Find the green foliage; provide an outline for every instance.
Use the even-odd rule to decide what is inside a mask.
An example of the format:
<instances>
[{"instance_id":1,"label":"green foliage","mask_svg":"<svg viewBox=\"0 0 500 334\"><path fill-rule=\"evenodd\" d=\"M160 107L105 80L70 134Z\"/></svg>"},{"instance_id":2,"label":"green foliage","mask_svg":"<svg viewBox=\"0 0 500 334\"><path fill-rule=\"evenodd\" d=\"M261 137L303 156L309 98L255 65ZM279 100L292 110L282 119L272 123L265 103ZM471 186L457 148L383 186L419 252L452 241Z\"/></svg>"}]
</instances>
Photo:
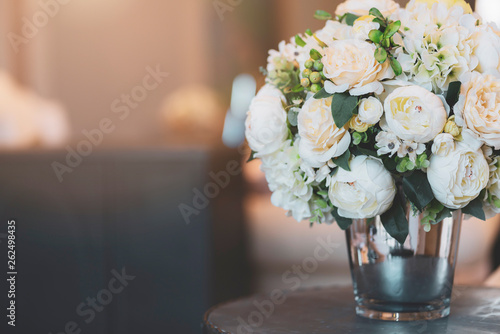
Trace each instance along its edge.
<instances>
[{"instance_id":1,"label":"green foliage","mask_svg":"<svg viewBox=\"0 0 500 334\"><path fill-rule=\"evenodd\" d=\"M301 35L296 35L295 38L295 42L298 46L303 47L306 45L305 41L299 36Z\"/></svg>"},{"instance_id":2,"label":"green foliage","mask_svg":"<svg viewBox=\"0 0 500 334\"><path fill-rule=\"evenodd\" d=\"M483 207L483 202L482 197L483 199L482 193L480 196L471 202L464 208L462 210L463 213L466 214L473 216L479 219L484 220L486 219L485 213Z\"/></svg>"},{"instance_id":3,"label":"green foliage","mask_svg":"<svg viewBox=\"0 0 500 334\"><path fill-rule=\"evenodd\" d=\"M399 21L392 22L389 24L385 30L384 35L385 38L389 38L395 35L399 30L401 26L401 21L397 20Z\"/></svg>"},{"instance_id":4,"label":"green foliage","mask_svg":"<svg viewBox=\"0 0 500 334\"><path fill-rule=\"evenodd\" d=\"M456 82L451 82L449 85L448 91L446 96L446 100L451 109L452 108L455 107L454 106L458 101L460 93L461 87L461 82L459 81L454 81Z\"/></svg>"},{"instance_id":5,"label":"green foliage","mask_svg":"<svg viewBox=\"0 0 500 334\"><path fill-rule=\"evenodd\" d=\"M338 210L339 209L335 208L331 212L337 223L339 227L343 230L347 230L352 224L352 219L342 217L338 214Z\"/></svg>"},{"instance_id":6,"label":"green foliage","mask_svg":"<svg viewBox=\"0 0 500 334\"><path fill-rule=\"evenodd\" d=\"M332 19L333 16L329 13L323 10L317 10L314 15L314 19L315 18L319 20L328 20Z\"/></svg>"},{"instance_id":7,"label":"green foliage","mask_svg":"<svg viewBox=\"0 0 500 334\"><path fill-rule=\"evenodd\" d=\"M359 97L350 95L348 91L344 93L337 93L333 95L332 103L331 105L332 115L335 123L338 128L342 128L345 124L349 122L353 115L356 114Z\"/></svg>"},{"instance_id":8,"label":"green foliage","mask_svg":"<svg viewBox=\"0 0 500 334\"><path fill-rule=\"evenodd\" d=\"M314 98L317 99L322 99L327 98L332 96L333 94L328 93L323 87L319 92L314 95Z\"/></svg>"},{"instance_id":9,"label":"green foliage","mask_svg":"<svg viewBox=\"0 0 500 334\"><path fill-rule=\"evenodd\" d=\"M405 244L404 243L409 233L409 224L407 219L405 210L404 205L400 199L399 193L398 195L397 193L394 202L390 209L381 215L381 220L384 227L389 234L401 244Z\"/></svg>"},{"instance_id":10,"label":"green foliage","mask_svg":"<svg viewBox=\"0 0 500 334\"><path fill-rule=\"evenodd\" d=\"M321 53L315 49L311 49L310 52L310 57L314 60L320 60L322 57Z\"/></svg>"},{"instance_id":11,"label":"green foliage","mask_svg":"<svg viewBox=\"0 0 500 334\"><path fill-rule=\"evenodd\" d=\"M349 150L346 150L342 155L334 159L333 160L336 165L345 170L350 171L351 171L349 164L351 156L351 154Z\"/></svg>"},{"instance_id":12,"label":"green foliage","mask_svg":"<svg viewBox=\"0 0 500 334\"><path fill-rule=\"evenodd\" d=\"M344 17L344 21L347 25L352 26L353 26L354 22L360 17L351 13L346 13Z\"/></svg>"},{"instance_id":13,"label":"green foliage","mask_svg":"<svg viewBox=\"0 0 500 334\"><path fill-rule=\"evenodd\" d=\"M388 54L385 48L381 46L379 46L375 51L375 58L378 62L382 64L383 63L387 60Z\"/></svg>"},{"instance_id":14,"label":"green foliage","mask_svg":"<svg viewBox=\"0 0 500 334\"><path fill-rule=\"evenodd\" d=\"M398 76L402 74L402 67L398 60L391 56L390 59L390 64L396 76Z\"/></svg>"},{"instance_id":15,"label":"green foliage","mask_svg":"<svg viewBox=\"0 0 500 334\"><path fill-rule=\"evenodd\" d=\"M403 177L403 189L406 196L410 201L412 203L421 211L434 199L432 189L428 181L426 174L421 171L416 170L411 174Z\"/></svg>"},{"instance_id":16,"label":"green foliage","mask_svg":"<svg viewBox=\"0 0 500 334\"><path fill-rule=\"evenodd\" d=\"M383 34L384 33L379 30L374 29L369 32L369 38L373 43L377 44L381 43L380 42Z\"/></svg>"}]
</instances>

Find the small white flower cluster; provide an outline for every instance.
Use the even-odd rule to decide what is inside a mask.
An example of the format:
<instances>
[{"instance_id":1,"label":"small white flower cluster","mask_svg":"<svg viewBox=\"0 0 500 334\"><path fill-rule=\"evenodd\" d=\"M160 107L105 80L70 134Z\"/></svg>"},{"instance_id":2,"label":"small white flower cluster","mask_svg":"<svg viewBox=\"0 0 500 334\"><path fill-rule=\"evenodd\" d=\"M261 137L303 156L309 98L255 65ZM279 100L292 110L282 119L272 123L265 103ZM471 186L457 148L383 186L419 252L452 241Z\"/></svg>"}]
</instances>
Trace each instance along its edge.
<instances>
[{"instance_id":1,"label":"small white flower cluster","mask_svg":"<svg viewBox=\"0 0 500 334\"><path fill-rule=\"evenodd\" d=\"M290 43L281 42L278 50L270 50L267 68L269 73L279 68L284 71L278 85L270 78L251 104L246 123L246 137L255 157L260 158L272 195L273 204L283 208L298 221L305 219L321 222L343 219L361 219L372 218L388 212L398 194L405 195L408 202L420 194L407 195L399 185L414 174L424 178L432 197L424 203L413 203L423 212L430 206L478 213L478 203L487 214L500 213L500 160L497 156L500 145L500 31L494 26L486 23L462 0L412 0L404 9L391 0L349 0L339 6L334 17L323 11L318 11L316 17L327 20L324 29L295 36ZM472 205L475 210L464 210Z\"/></svg>"}]
</instances>

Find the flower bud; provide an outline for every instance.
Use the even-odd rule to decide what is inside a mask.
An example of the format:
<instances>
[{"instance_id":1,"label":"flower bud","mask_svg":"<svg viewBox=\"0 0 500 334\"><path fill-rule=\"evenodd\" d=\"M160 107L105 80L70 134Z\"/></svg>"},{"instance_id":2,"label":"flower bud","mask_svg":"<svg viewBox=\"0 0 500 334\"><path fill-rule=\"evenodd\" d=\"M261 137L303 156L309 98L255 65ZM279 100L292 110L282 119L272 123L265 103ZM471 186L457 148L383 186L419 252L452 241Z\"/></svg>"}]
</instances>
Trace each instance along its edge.
<instances>
[{"instance_id":1,"label":"flower bud","mask_svg":"<svg viewBox=\"0 0 500 334\"><path fill-rule=\"evenodd\" d=\"M349 125L350 128L360 133L366 132L370 126L369 124L364 123L360 121L358 116L356 116L351 118Z\"/></svg>"},{"instance_id":2,"label":"flower bud","mask_svg":"<svg viewBox=\"0 0 500 334\"><path fill-rule=\"evenodd\" d=\"M313 84L317 84L317 83L321 82L321 76L319 72L312 72L311 76L310 74L310 79Z\"/></svg>"},{"instance_id":3,"label":"flower bud","mask_svg":"<svg viewBox=\"0 0 500 334\"><path fill-rule=\"evenodd\" d=\"M312 85L311 86L311 92L315 93L319 92L322 88L319 84L314 84Z\"/></svg>"},{"instance_id":4,"label":"flower bud","mask_svg":"<svg viewBox=\"0 0 500 334\"><path fill-rule=\"evenodd\" d=\"M322 71L324 67L323 63L319 60L316 60L314 63L314 69L317 71Z\"/></svg>"},{"instance_id":5,"label":"flower bud","mask_svg":"<svg viewBox=\"0 0 500 334\"><path fill-rule=\"evenodd\" d=\"M445 125L444 132L447 133L451 134L454 138L455 137L459 136L461 132L460 129L456 123L452 120L448 120L446 124Z\"/></svg>"},{"instance_id":6,"label":"flower bud","mask_svg":"<svg viewBox=\"0 0 500 334\"><path fill-rule=\"evenodd\" d=\"M306 68L302 73L302 77L305 78L309 78L312 73L312 71L311 70Z\"/></svg>"}]
</instances>

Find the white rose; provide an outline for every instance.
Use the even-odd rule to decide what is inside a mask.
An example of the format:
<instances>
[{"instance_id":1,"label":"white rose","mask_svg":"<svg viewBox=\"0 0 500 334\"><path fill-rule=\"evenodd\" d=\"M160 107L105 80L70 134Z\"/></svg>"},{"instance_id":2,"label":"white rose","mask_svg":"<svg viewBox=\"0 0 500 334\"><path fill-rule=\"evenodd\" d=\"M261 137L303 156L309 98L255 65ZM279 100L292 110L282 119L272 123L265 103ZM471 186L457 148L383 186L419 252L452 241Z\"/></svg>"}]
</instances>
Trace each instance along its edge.
<instances>
[{"instance_id":1,"label":"white rose","mask_svg":"<svg viewBox=\"0 0 500 334\"><path fill-rule=\"evenodd\" d=\"M445 133L444 133L437 135L434 139L434 141L432 147L432 153L436 155L443 156L447 156L450 152L451 151L455 149L455 143L454 138L451 134Z\"/></svg>"},{"instance_id":2,"label":"white rose","mask_svg":"<svg viewBox=\"0 0 500 334\"><path fill-rule=\"evenodd\" d=\"M475 27L475 32L473 33L472 38L475 42L475 46L472 54L478 58L478 64L476 70L482 73L486 72L500 76L500 37L491 25L487 25Z\"/></svg>"},{"instance_id":3,"label":"white rose","mask_svg":"<svg viewBox=\"0 0 500 334\"><path fill-rule=\"evenodd\" d=\"M395 183L391 175L384 167L380 160L366 156L356 156L350 163L351 172L340 168L331 179L329 186L329 197L333 205L338 208L338 212L340 216L347 218L359 219L372 218L385 212L391 207L396 193Z\"/></svg>"},{"instance_id":4,"label":"white rose","mask_svg":"<svg viewBox=\"0 0 500 334\"><path fill-rule=\"evenodd\" d=\"M388 16L394 12L399 9L399 5L395 2L391 0L348 0L338 6L335 13L336 15L341 16L347 13L351 13L359 16L368 15L370 9L374 7L380 10L384 16Z\"/></svg>"},{"instance_id":5,"label":"white rose","mask_svg":"<svg viewBox=\"0 0 500 334\"><path fill-rule=\"evenodd\" d=\"M311 167L321 167L332 158L340 156L348 149L351 139L348 129L348 124L339 129L335 124L332 115L331 109L332 97L325 99L315 99L311 96L305 103L298 115L298 133L301 138L299 148L299 154Z\"/></svg>"},{"instance_id":6,"label":"white rose","mask_svg":"<svg viewBox=\"0 0 500 334\"><path fill-rule=\"evenodd\" d=\"M369 38L368 36L370 31L373 30L377 30L380 28L380 24L375 22L373 22L374 16L369 15L365 15L355 20L352 30L354 37L358 39L365 40Z\"/></svg>"},{"instance_id":7,"label":"white rose","mask_svg":"<svg viewBox=\"0 0 500 334\"><path fill-rule=\"evenodd\" d=\"M420 143L427 143L442 132L447 120L447 113L442 101L438 96L419 86L407 86L395 89L386 99L384 104L385 114L385 118L389 127L399 138Z\"/></svg>"},{"instance_id":8,"label":"white rose","mask_svg":"<svg viewBox=\"0 0 500 334\"><path fill-rule=\"evenodd\" d=\"M328 47L323 50L325 54L322 60L324 67L323 71L325 76L332 81L325 81L325 89L330 93L339 93L349 90L351 95L357 96L368 94L374 92L378 94L383 93L383 86L379 80L393 77L394 73L391 68L388 61L381 64L375 59L374 54L376 48L374 44L364 41L356 39L338 40L331 43Z\"/></svg>"},{"instance_id":9,"label":"white rose","mask_svg":"<svg viewBox=\"0 0 500 334\"><path fill-rule=\"evenodd\" d=\"M430 165L427 171L427 176L434 195L439 202L451 209L460 209L466 206L473 200L478 197L481 191L487 186L489 178L489 167L485 157L481 149L475 150L462 142L458 142L454 150L450 150L447 155L432 155L430 161Z\"/></svg>"},{"instance_id":10,"label":"white rose","mask_svg":"<svg viewBox=\"0 0 500 334\"><path fill-rule=\"evenodd\" d=\"M485 75L477 72L473 72L465 83L462 85L459 100L455 106L454 112L455 112L457 125L461 126L472 131L480 140L484 141L487 145L500 149L500 121L499 117L500 103L500 80L491 75Z\"/></svg>"},{"instance_id":11,"label":"white rose","mask_svg":"<svg viewBox=\"0 0 500 334\"><path fill-rule=\"evenodd\" d=\"M276 88L268 84L263 87L252 101L247 116L245 124L246 128L245 134L249 145L251 149L261 155L268 154L278 150L288 136L287 115L283 107L282 101L284 100L283 94Z\"/></svg>"},{"instance_id":12,"label":"white rose","mask_svg":"<svg viewBox=\"0 0 500 334\"><path fill-rule=\"evenodd\" d=\"M362 99L358 109L358 116L361 121L368 124L373 125L379 122L383 114L383 107L381 102L377 98L373 97L367 97L369 98Z\"/></svg>"}]
</instances>

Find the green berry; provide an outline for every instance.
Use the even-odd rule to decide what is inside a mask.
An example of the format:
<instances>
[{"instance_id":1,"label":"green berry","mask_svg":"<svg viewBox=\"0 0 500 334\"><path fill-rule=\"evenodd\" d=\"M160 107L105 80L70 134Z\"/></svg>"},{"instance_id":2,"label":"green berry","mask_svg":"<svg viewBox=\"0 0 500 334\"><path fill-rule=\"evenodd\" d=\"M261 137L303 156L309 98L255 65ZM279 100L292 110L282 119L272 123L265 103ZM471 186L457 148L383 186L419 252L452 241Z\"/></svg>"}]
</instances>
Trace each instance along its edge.
<instances>
[{"instance_id":1,"label":"green berry","mask_svg":"<svg viewBox=\"0 0 500 334\"><path fill-rule=\"evenodd\" d=\"M323 63L319 60L316 60L314 63L314 69L317 71L322 71L324 67Z\"/></svg>"},{"instance_id":2,"label":"green berry","mask_svg":"<svg viewBox=\"0 0 500 334\"><path fill-rule=\"evenodd\" d=\"M312 70L307 68L302 72L302 77L305 78L309 78L312 73Z\"/></svg>"},{"instance_id":3,"label":"green berry","mask_svg":"<svg viewBox=\"0 0 500 334\"><path fill-rule=\"evenodd\" d=\"M322 88L319 84L314 84L312 85L311 86L311 92L315 93L319 92Z\"/></svg>"},{"instance_id":4,"label":"green berry","mask_svg":"<svg viewBox=\"0 0 500 334\"><path fill-rule=\"evenodd\" d=\"M355 131L352 135L353 139L353 144L355 145L359 145L362 140L362 135L360 133L356 132Z\"/></svg>"},{"instance_id":5,"label":"green berry","mask_svg":"<svg viewBox=\"0 0 500 334\"><path fill-rule=\"evenodd\" d=\"M321 76L319 72L312 72L312 74L310 76L310 80L313 84L317 84L321 82Z\"/></svg>"},{"instance_id":6,"label":"green berry","mask_svg":"<svg viewBox=\"0 0 500 334\"><path fill-rule=\"evenodd\" d=\"M310 85L311 84L309 79L308 78L304 78L302 79L301 80L301 85L305 88L309 87Z\"/></svg>"},{"instance_id":7,"label":"green berry","mask_svg":"<svg viewBox=\"0 0 500 334\"><path fill-rule=\"evenodd\" d=\"M305 62L305 66L308 70L309 69L313 68L314 64L314 60L312 59L310 59Z\"/></svg>"}]
</instances>

